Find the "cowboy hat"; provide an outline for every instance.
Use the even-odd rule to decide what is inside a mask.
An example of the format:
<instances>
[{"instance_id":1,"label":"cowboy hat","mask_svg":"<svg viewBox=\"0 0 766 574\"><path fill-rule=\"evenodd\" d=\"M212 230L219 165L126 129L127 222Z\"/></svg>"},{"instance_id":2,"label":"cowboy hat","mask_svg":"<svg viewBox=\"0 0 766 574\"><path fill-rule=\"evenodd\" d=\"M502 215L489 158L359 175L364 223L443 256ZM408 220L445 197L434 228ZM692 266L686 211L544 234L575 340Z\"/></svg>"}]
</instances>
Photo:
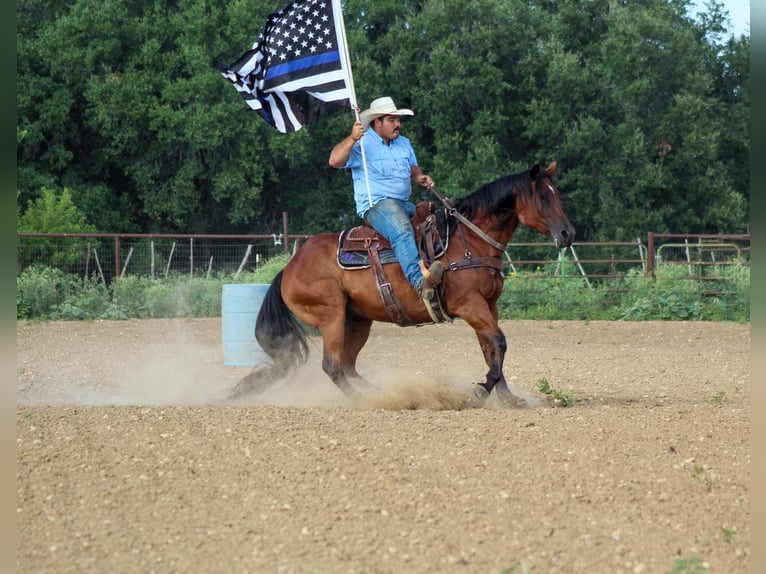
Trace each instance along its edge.
<instances>
[{"instance_id":1,"label":"cowboy hat","mask_svg":"<svg viewBox=\"0 0 766 574\"><path fill-rule=\"evenodd\" d=\"M369 109L362 111L360 115L360 121L366 129L373 119L389 115L402 116L413 116L414 112L409 109L397 109L393 99L389 97L382 97L373 101L370 105Z\"/></svg>"}]
</instances>

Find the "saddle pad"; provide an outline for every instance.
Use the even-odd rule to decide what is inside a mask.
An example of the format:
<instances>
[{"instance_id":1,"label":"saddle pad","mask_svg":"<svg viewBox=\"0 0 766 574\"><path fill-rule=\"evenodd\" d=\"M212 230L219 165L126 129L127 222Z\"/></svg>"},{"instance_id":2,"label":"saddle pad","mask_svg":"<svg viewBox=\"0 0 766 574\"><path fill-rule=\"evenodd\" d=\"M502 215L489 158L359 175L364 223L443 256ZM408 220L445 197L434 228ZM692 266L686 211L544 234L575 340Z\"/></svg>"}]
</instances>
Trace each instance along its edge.
<instances>
[{"instance_id":1,"label":"saddle pad","mask_svg":"<svg viewBox=\"0 0 766 574\"><path fill-rule=\"evenodd\" d=\"M388 241L369 227L362 225L343 231L339 236L337 255L338 265L344 269L364 269L370 266L369 256L364 239L370 238L373 248L378 249L381 264L397 263L398 261ZM440 257L447 249L449 233L448 215L444 207L432 211L436 217L436 226L439 236L436 240L433 247L435 257ZM422 252L426 249L421 245L422 241L421 226L423 222L418 218L426 209L418 209L412 221L416 231L416 240ZM426 203L418 204L418 208L425 208ZM427 215L430 209L424 214Z\"/></svg>"},{"instance_id":2,"label":"saddle pad","mask_svg":"<svg viewBox=\"0 0 766 574\"><path fill-rule=\"evenodd\" d=\"M363 269L370 267L369 255L362 242L359 242L359 246L352 249L344 248L348 235L357 228L353 228L344 231L340 234L337 252L337 258L339 266L344 269ZM379 252L381 264L395 263L398 261L392 249L388 248L382 248Z\"/></svg>"}]
</instances>

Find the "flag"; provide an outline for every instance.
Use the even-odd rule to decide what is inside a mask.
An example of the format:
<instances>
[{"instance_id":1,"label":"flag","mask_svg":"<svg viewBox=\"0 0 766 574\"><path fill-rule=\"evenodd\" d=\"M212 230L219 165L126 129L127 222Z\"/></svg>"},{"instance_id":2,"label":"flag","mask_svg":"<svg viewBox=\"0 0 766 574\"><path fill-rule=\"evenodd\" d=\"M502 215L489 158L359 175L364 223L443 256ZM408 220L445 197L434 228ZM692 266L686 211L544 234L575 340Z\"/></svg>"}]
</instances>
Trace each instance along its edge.
<instances>
[{"instance_id":1,"label":"flag","mask_svg":"<svg viewBox=\"0 0 766 574\"><path fill-rule=\"evenodd\" d=\"M219 63L215 64L222 76L230 81L252 109L256 111L270 124L284 134L299 130L305 122L295 94L305 92L324 102L351 105L354 96L346 52L345 32L339 0L295 0L269 16L252 48L229 66Z\"/></svg>"}]
</instances>

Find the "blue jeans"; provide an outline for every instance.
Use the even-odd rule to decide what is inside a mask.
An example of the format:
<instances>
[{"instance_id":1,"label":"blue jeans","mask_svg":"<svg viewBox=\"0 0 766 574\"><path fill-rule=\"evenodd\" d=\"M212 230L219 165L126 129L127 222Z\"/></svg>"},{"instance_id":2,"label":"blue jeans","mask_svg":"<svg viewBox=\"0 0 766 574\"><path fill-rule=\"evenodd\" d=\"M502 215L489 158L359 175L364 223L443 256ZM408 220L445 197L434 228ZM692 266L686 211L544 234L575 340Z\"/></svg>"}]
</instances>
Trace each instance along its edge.
<instances>
[{"instance_id":1,"label":"blue jeans","mask_svg":"<svg viewBox=\"0 0 766 574\"><path fill-rule=\"evenodd\" d=\"M364 214L364 220L390 242L393 250L408 280L416 289L422 277L422 273L419 264L420 257L415 240L415 236L410 219L415 214L415 207L411 202L390 198L386 198L379 201Z\"/></svg>"}]
</instances>

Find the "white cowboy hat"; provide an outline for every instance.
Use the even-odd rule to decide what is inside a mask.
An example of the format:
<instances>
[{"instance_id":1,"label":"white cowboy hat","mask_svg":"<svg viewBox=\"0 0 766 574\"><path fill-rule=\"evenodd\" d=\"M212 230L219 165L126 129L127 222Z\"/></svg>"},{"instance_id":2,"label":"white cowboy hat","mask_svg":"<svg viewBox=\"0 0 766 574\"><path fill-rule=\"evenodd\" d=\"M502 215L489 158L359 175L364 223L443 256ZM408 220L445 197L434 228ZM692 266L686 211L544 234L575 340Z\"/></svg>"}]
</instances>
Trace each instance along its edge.
<instances>
[{"instance_id":1,"label":"white cowboy hat","mask_svg":"<svg viewBox=\"0 0 766 574\"><path fill-rule=\"evenodd\" d=\"M414 112L409 109L397 109L393 99L389 97L382 97L373 101L370 105L369 109L362 111L360 115L360 121L366 130L370 123L374 118L390 115L401 116L413 116Z\"/></svg>"}]
</instances>

